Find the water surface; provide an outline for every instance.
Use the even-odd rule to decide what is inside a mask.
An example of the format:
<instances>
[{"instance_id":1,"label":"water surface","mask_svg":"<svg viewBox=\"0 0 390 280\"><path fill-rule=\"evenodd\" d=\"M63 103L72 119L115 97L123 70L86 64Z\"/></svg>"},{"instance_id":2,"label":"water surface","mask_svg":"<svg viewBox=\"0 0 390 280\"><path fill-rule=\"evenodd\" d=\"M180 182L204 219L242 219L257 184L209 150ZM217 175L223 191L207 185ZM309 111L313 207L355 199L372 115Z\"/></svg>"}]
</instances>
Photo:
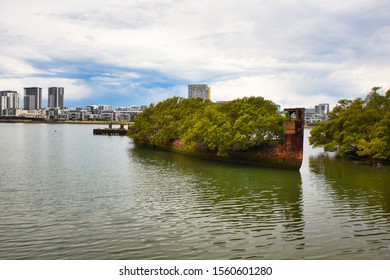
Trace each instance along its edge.
<instances>
[{"instance_id":1,"label":"water surface","mask_svg":"<svg viewBox=\"0 0 390 280\"><path fill-rule=\"evenodd\" d=\"M128 137L92 136L93 125L2 124L0 131L0 259L390 259L390 170L389 166L372 166L365 163L338 159L305 145L304 161L300 172L247 166L202 160L171 153L135 148Z\"/></svg>"}]
</instances>

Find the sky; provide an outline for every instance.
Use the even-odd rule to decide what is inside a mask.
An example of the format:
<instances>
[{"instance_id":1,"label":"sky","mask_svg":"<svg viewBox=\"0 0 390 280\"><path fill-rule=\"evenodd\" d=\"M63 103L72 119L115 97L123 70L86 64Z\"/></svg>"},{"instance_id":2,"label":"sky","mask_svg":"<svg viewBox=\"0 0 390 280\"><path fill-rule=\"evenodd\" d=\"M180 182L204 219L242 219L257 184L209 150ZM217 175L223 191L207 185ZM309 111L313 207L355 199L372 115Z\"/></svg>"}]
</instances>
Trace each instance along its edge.
<instances>
[{"instance_id":1,"label":"sky","mask_svg":"<svg viewBox=\"0 0 390 280\"><path fill-rule=\"evenodd\" d=\"M390 85L390 18L388 14L390 0L212 0L49 0L0 0L0 90L16 90L23 95L23 87L43 87L44 107L47 102L47 87L65 87L65 107L108 104L115 106L148 105L173 96L188 97L188 84L208 84L211 88L211 101L225 101L248 96L262 96L284 107L302 107L311 108L320 103L329 103L332 108L341 99L352 99L365 96L375 85L387 90Z\"/></svg>"}]
</instances>

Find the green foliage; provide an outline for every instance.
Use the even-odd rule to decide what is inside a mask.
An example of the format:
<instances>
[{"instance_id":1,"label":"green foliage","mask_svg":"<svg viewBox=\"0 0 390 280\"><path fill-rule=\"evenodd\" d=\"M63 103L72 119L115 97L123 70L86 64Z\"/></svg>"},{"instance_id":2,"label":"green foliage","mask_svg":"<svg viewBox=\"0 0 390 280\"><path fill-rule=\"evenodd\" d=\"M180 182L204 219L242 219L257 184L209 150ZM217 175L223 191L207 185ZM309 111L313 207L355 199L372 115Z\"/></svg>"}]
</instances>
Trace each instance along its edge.
<instances>
[{"instance_id":1,"label":"green foliage","mask_svg":"<svg viewBox=\"0 0 390 280\"><path fill-rule=\"evenodd\" d=\"M175 139L182 139L188 148L193 149L197 148L215 150L219 156L226 156L229 151L244 150L263 143L277 143L283 141L283 122L284 118L277 113L275 104L261 97L254 97L239 99L217 105L208 100L203 100L199 98L193 98L185 99L177 97L173 97L157 104L153 104L134 119L134 124L129 131L129 136L136 142L151 145L165 145Z\"/></svg>"},{"instance_id":2,"label":"green foliage","mask_svg":"<svg viewBox=\"0 0 390 280\"><path fill-rule=\"evenodd\" d=\"M329 120L320 124L311 130L311 135L309 139L311 145L315 147L323 147L325 151L336 151L341 155L345 155L349 154L376 159L390 159L390 89L383 95L379 93L380 87L374 87L365 99L358 98L354 100L342 100L338 101L338 105L333 109L329 116Z\"/></svg>"}]
</instances>

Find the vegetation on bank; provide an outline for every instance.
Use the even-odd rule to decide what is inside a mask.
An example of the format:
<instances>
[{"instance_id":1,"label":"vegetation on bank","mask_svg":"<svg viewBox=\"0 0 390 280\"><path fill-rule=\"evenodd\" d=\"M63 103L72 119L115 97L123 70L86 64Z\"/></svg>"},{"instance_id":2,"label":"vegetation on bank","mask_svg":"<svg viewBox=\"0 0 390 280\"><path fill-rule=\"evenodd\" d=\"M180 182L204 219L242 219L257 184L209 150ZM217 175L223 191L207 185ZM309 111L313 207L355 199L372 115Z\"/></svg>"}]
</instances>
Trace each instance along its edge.
<instances>
[{"instance_id":1,"label":"vegetation on bank","mask_svg":"<svg viewBox=\"0 0 390 280\"><path fill-rule=\"evenodd\" d=\"M349 155L361 157L368 157L374 159L390 160L390 89L384 94L380 93L380 87L374 87L365 99L359 98L352 100L340 100L337 105L329 115L329 120L321 123L311 130L309 141L314 147L323 147L325 151L335 151L340 155Z\"/></svg>"},{"instance_id":2,"label":"vegetation on bank","mask_svg":"<svg viewBox=\"0 0 390 280\"><path fill-rule=\"evenodd\" d=\"M284 117L277 113L277 107L273 102L260 97L254 97L244 98L218 104L198 98L191 98L185 99L178 97L173 97L156 104L152 104L136 117L128 133L134 142L149 145L164 146L176 139L181 139L189 149L202 148L216 151L218 156L227 156L229 151L247 150L254 146L267 143L271 144L283 142L283 125Z\"/></svg>"}]
</instances>

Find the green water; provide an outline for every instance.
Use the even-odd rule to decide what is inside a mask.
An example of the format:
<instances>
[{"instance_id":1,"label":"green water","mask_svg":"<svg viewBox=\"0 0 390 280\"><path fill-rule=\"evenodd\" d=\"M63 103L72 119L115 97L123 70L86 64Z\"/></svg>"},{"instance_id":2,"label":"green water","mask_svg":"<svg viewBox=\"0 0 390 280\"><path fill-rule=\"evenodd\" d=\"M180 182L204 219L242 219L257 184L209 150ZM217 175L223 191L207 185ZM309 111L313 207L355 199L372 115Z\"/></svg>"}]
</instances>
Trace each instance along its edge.
<instances>
[{"instance_id":1,"label":"green water","mask_svg":"<svg viewBox=\"0 0 390 280\"><path fill-rule=\"evenodd\" d=\"M300 172L254 167L201 160L171 153L135 148L130 139L125 137L93 136L92 129L100 126L85 125L8 124L0 124L0 259L390 259L390 166L370 166L364 163L337 159L305 144L304 159Z\"/></svg>"}]
</instances>

